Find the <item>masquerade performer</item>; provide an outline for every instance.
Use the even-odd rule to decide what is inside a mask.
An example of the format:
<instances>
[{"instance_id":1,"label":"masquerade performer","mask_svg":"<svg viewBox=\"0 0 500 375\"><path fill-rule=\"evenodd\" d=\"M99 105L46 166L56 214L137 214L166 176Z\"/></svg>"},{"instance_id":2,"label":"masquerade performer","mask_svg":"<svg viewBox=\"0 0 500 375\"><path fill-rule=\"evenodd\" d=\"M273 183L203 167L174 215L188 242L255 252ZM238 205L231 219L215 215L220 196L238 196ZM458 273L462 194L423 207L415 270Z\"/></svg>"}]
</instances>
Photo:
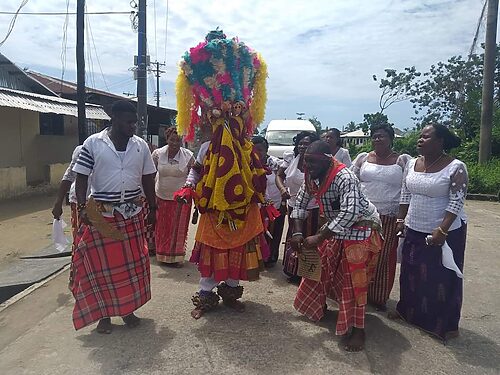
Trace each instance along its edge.
<instances>
[{"instance_id":1,"label":"masquerade performer","mask_svg":"<svg viewBox=\"0 0 500 375\"><path fill-rule=\"evenodd\" d=\"M197 320L207 311L217 306L221 297L224 304L238 311L244 311L244 304L237 300L242 297L243 287L238 284L240 280L257 280L263 265L260 243L265 242L259 204L265 203L266 173L248 138L263 119L266 99L265 81L267 76L267 67L260 55L235 38L229 40L220 29L207 34L205 41L190 49L182 58L176 87L178 108L177 126L179 135L186 135L187 142L193 140L196 127L211 127L211 140L202 145L184 187L175 194L178 199L187 201L194 197L200 216L191 261L197 263L201 277L199 290L192 299L195 308L190 315Z\"/></svg>"},{"instance_id":2,"label":"masquerade performer","mask_svg":"<svg viewBox=\"0 0 500 375\"><path fill-rule=\"evenodd\" d=\"M292 215L294 226L291 242L292 248L300 254L303 248L317 248L321 258L321 278L319 282L303 278L298 290L294 304L295 308L310 319L316 321L323 317L326 305L326 296L336 300L340 306L336 329L336 335L345 335L353 327L345 345L346 351L359 351L363 349L365 340L364 323L368 286L373 277L382 243L380 233L380 220L375 206L369 202L360 189L360 183L353 173L331 155L329 145L323 141L316 141L309 146L304 156L306 168L306 181L297 194L296 204ZM321 212L328 221L317 234L304 238L302 232L302 222L307 216L308 203L315 197L318 201Z\"/></svg>"}]
</instances>

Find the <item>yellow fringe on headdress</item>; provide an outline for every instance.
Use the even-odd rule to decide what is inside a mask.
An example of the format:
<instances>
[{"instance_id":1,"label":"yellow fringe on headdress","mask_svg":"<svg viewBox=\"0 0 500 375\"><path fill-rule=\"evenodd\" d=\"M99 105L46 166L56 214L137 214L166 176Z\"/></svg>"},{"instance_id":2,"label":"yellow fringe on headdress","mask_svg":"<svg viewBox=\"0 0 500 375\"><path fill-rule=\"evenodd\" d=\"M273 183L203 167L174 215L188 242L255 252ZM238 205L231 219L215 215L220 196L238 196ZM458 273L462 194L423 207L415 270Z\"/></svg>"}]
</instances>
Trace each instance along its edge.
<instances>
[{"instance_id":1,"label":"yellow fringe on headdress","mask_svg":"<svg viewBox=\"0 0 500 375\"><path fill-rule=\"evenodd\" d=\"M253 89L254 94L252 100L250 107L250 112L253 122L253 126L256 127L264 120L267 97L266 84L266 80L268 76L267 64L259 53L258 56L260 62L260 66L257 72L256 71L255 81Z\"/></svg>"},{"instance_id":2,"label":"yellow fringe on headdress","mask_svg":"<svg viewBox=\"0 0 500 375\"><path fill-rule=\"evenodd\" d=\"M177 131L179 135L183 136L188 134L190 124L191 120L191 113L194 103L194 99L192 90L192 86L189 82L187 77L181 68L176 81L176 88L177 108L178 110L176 122L177 124Z\"/></svg>"}]
</instances>

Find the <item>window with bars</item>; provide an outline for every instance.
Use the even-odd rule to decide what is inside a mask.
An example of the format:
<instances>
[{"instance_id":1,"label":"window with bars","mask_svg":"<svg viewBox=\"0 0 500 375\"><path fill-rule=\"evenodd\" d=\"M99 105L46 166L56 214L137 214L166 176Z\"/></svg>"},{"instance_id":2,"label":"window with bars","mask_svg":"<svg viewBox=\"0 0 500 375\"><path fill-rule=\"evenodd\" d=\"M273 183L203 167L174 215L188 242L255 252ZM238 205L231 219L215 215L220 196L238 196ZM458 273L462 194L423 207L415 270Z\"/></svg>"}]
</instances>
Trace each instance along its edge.
<instances>
[{"instance_id":1,"label":"window with bars","mask_svg":"<svg viewBox=\"0 0 500 375\"><path fill-rule=\"evenodd\" d=\"M64 136L64 116L59 114L49 113L39 113L39 127L40 135L53 135Z\"/></svg>"}]
</instances>

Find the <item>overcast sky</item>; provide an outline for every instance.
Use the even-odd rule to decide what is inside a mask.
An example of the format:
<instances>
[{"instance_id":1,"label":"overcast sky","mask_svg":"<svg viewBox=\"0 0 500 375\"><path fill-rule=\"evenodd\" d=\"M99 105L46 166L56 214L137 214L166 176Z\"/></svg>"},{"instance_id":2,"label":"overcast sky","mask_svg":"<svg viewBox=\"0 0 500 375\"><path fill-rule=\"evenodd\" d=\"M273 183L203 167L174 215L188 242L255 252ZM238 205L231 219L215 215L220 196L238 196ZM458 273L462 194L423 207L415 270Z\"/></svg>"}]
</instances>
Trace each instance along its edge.
<instances>
[{"instance_id":1,"label":"overcast sky","mask_svg":"<svg viewBox=\"0 0 500 375\"><path fill-rule=\"evenodd\" d=\"M378 111L379 88L372 75L382 76L385 68L399 69L413 65L424 71L432 64L455 55L466 55L470 47L484 0L376 0L366 1L350 0L266 1L148 0L148 46L152 61L166 62L166 72L161 79L162 106L175 107L174 82L178 71L176 65L184 51L202 41L208 31L218 26L230 37L236 36L262 54L269 66L268 97L265 125L272 119L295 118L297 112L305 112L307 117L317 116L324 126L341 127L350 121L361 122L364 114ZM62 59L65 16L20 15L12 33L0 51L21 67L60 77L65 61L65 79L75 81L76 16L70 14L67 32L66 57ZM87 26L87 85L121 94L125 92L136 93L131 69L137 49L137 33L132 30L129 15L89 15ZM76 0L30 0L22 12L65 12L67 3L71 12L76 11ZM87 0L87 11L131 11L129 0ZM404 103L395 105L386 111L391 121L401 128L412 126L410 105ZM5 36L12 15L0 15L0 40ZM0 11L15 11L22 0L1 1ZM153 103L154 81L152 75L148 81L148 95ZM169 7L167 33L166 24L167 2ZM479 40L484 41L484 27Z\"/></svg>"}]
</instances>

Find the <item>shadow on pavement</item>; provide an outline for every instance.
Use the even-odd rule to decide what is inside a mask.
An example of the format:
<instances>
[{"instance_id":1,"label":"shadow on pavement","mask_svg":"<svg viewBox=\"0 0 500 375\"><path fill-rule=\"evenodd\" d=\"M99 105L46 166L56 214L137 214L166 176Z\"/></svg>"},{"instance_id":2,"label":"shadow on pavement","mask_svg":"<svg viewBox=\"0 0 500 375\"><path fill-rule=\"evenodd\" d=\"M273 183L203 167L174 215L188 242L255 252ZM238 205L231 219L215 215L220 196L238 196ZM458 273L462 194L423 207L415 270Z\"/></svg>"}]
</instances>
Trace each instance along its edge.
<instances>
[{"instance_id":1,"label":"shadow on pavement","mask_svg":"<svg viewBox=\"0 0 500 375\"><path fill-rule=\"evenodd\" d=\"M285 273L284 275L283 269L283 265L281 263L281 259L280 259L273 268L266 269L265 271L261 273L261 277L266 278L272 279L273 282L277 287L281 287L290 285L294 286L294 284L292 284L287 281L287 277ZM299 287L296 284L295 287Z\"/></svg>"},{"instance_id":2,"label":"shadow on pavement","mask_svg":"<svg viewBox=\"0 0 500 375\"><path fill-rule=\"evenodd\" d=\"M129 372L137 371L140 373L148 373L153 370L160 370L151 367L154 366L163 366L161 352L168 347L176 334L165 326L158 330L157 325L153 319L143 318L139 327L132 329L128 328L122 323L120 318L113 318L113 332L109 335L98 334L94 329L91 333L76 337L82 342L84 347L93 349L89 355L89 360L101 363L101 374L116 374L118 370Z\"/></svg>"},{"instance_id":3,"label":"shadow on pavement","mask_svg":"<svg viewBox=\"0 0 500 375\"><path fill-rule=\"evenodd\" d=\"M240 314L222 305L212 312L205 314L201 321L201 326L193 331L199 342L205 343L205 355L212 357L211 362L215 364L231 362L236 368L244 368L254 373L284 373L289 365L299 372L308 361L312 351L316 350L312 345L291 322L294 318L291 314L274 312L270 306L253 302L245 301L246 309L245 313ZM248 319L251 314L252 318Z\"/></svg>"},{"instance_id":4,"label":"shadow on pavement","mask_svg":"<svg viewBox=\"0 0 500 375\"><path fill-rule=\"evenodd\" d=\"M458 338L448 341L446 346L455 357L458 362L461 363L496 370L500 369L500 346L495 342L487 337L467 329L460 328L460 335Z\"/></svg>"},{"instance_id":5,"label":"shadow on pavement","mask_svg":"<svg viewBox=\"0 0 500 375\"><path fill-rule=\"evenodd\" d=\"M183 267L179 268L170 267L162 263L157 261L154 257L150 257L151 267L159 268L158 274L153 274L152 278L164 279L168 279L173 281L194 284L198 285L199 281L199 273L195 265L186 261L184 262Z\"/></svg>"},{"instance_id":6,"label":"shadow on pavement","mask_svg":"<svg viewBox=\"0 0 500 375\"><path fill-rule=\"evenodd\" d=\"M383 320L378 316L367 313L365 319L366 339L365 350L364 352L370 364L370 372L378 374L397 374L402 361L401 357L404 352L412 348L411 342L398 331L386 325ZM322 327L328 328L329 332L322 333L315 336L315 340L318 342L319 346L332 361L341 361L352 364L355 363L348 360L349 356L357 356L357 354L344 352L344 338L335 335L335 330L338 313L334 303L329 300L329 309L323 318L318 324ZM338 351L333 351L331 347L325 345L333 336L337 343ZM307 320L306 316L299 319Z\"/></svg>"},{"instance_id":7,"label":"shadow on pavement","mask_svg":"<svg viewBox=\"0 0 500 375\"><path fill-rule=\"evenodd\" d=\"M317 331L317 325L311 322L311 329L297 326L297 322L307 320L305 317L299 317L283 312L275 312L269 306L253 302L246 302L247 308L245 314L238 314L222 306L216 311L206 314L202 319L202 326L194 330L196 337L202 342L206 339L206 354L212 356L213 363L227 363L227 359L236 366L245 368L253 373L297 373L316 365L310 357L321 355L328 361L338 361L346 364L354 370L366 370L366 360L360 360L360 355L367 357L374 373L397 373L401 360L402 353L411 348L409 341L402 334L386 325L376 316L367 315L367 350L360 354L354 354L343 351L341 337L335 336L335 326L337 311L328 311L327 316L319 325L322 332L311 335L306 334L312 330ZM244 316L252 314L252 321ZM219 361L218 355L227 357Z\"/></svg>"}]
</instances>

